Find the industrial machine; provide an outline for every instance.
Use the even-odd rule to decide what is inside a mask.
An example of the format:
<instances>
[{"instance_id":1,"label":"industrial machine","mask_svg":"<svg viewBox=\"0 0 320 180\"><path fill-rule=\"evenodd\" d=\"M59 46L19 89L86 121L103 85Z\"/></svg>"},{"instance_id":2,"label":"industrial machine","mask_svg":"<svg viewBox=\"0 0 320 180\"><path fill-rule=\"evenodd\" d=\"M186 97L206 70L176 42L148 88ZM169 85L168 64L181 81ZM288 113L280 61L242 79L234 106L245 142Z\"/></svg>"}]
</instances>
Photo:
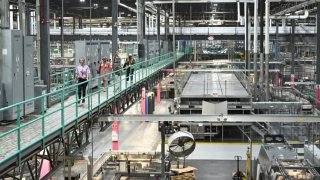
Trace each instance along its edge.
<instances>
[{"instance_id":1,"label":"industrial machine","mask_svg":"<svg viewBox=\"0 0 320 180\"><path fill-rule=\"evenodd\" d=\"M2 30L2 36L1 38L3 46L2 49L2 64L0 65L1 69L2 77L1 81L2 81L4 88L4 106L8 106L16 103L21 102L34 96L33 86L34 82L33 77L33 60L32 56L33 48L33 37L24 37L21 31L17 30ZM11 108L3 112L3 120L13 120L17 119L18 112L16 108ZM30 102L20 107L20 115L26 115L34 111L34 103Z\"/></svg>"},{"instance_id":2,"label":"industrial machine","mask_svg":"<svg viewBox=\"0 0 320 180\"><path fill-rule=\"evenodd\" d=\"M258 158L258 166L257 175L259 179L266 180L289 180L293 179L314 180L319 179L319 175L315 169L308 160L304 160L298 159L298 155L295 149L290 145L285 140L283 135L264 135L264 143L261 147Z\"/></svg>"},{"instance_id":3,"label":"industrial machine","mask_svg":"<svg viewBox=\"0 0 320 180\"><path fill-rule=\"evenodd\" d=\"M309 160L309 161L312 165L316 167L320 167L320 150L318 146L314 144L305 144L304 147L304 158L308 160Z\"/></svg>"}]
</instances>

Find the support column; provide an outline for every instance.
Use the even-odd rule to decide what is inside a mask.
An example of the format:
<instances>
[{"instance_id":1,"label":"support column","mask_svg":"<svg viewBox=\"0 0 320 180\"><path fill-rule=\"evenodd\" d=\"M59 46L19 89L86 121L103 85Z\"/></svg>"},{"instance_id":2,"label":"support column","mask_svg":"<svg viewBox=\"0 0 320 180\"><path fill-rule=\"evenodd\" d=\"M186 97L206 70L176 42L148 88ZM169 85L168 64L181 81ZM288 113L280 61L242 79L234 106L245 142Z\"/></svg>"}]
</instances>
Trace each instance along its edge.
<instances>
[{"instance_id":1,"label":"support column","mask_svg":"<svg viewBox=\"0 0 320 180\"><path fill-rule=\"evenodd\" d=\"M265 87L266 101L269 101L270 96L270 92L269 73L269 53L270 49L269 44L269 37L270 19L270 4L269 0L266 0L265 7L266 18L265 19L265 30L266 28L265 37Z\"/></svg>"},{"instance_id":2,"label":"support column","mask_svg":"<svg viewBox=\"0 0 320 180\"><path fill-rule=\"evenodd\" d=\"M64 57L64 0L61 0L61 29L60 27L61 33L61 44L60 48L62 49L60 49L61 53L61 57Z\"/></svg>"},{"instance_id":3,"label":"support column","mask_svg":"<svg viewBox=\"0 0 320 180\"><path fill-rule=\"evenodd\" d=\"M10 27L10 23L9 19L10 21L9 12L9 2L6 0L2 0L1 3L1 25L2 27L0 28L5 29L9 29Z\"/></svg>"},{"instance_id":4,"label":"support column","mask_svg":"<svg viewBox=\"0 0 320 180\"><path fill-rule=\"evenodd\" d=\"M291 61L291 83L294 83L295 81L295 60L294 56L295 52L295 21L293 18L291 21L292 30L291 28L291 56L292 54ZM293 84L291 84L291 88L293 88L296 86Z\"/></svg>"},{"instance_id":5,"label":"support column","mask_svg":"<svg viewBox=\"0 0 320 180\"><path fill-rule=\"evenodd\" d=\"M40 43L40 56L41 76L41 80L43 80L44 84L47 85L47 92L50 92L50 77L49 79L50 73L50 37L49 28L50 24L49 19L49 0L40 0L40 38L41 36ZM47 106L49 106L50 105L49 98L47 100Z\"/></svg>"},{"instance_id":6,"label":"support column","mask_svg":"<svg viewBox=\"0 0 320 180\"><path fill-rule=\"evenodd\" d=\"M13 9L13 5L9 5L9 10L10 24L10 29L13 29L13 21L14 23L13 19L14 13Z\"/></svg>"},{"instance_id":7,"label":"support column","mask_svg":"<svg viewBox=\"0 0 320 180\"><path fill-rule=\"evenodd\" d=\"M278 20L274 20L276 21L276 33L275 48L275 61L278 62L279 62L279 24ZM275 82L276 87L279 87L279 72L276 72L276 76L275 78L276 84ZM278 65L276 64L274 65L275 69L278 69Z\"/></svg>"},{"instance_id":8,"label":"support column","mask_svg":"<svg viewBox=\"0 0 320 180\"><path fill-rule=\"evenodd\" d=\"M248 31L247 29L247 34L248 38L247 38L248 43L247 47L248 45L247 53L248 69L250 70L252 69L251 62L251 24L250 9L251 8L247 7L247 12L248 10L247 14L248 18L247 25ZM250 75L250 72L248 72L248 75Z\"/></svg>"},{"instance_id":9,"label":"support column","mask_svg":"<svg viewBox=\"0 0 320 180\"><path fill-rule=\"evenodd\" d=\"M142 62L145 58L145 47L144 43L145 33L145 5L144 0L137 0L137 32L138 50L138 56Z\"/></svg>"},{"instance_id":10,"label":"support column","mask_svg":"<svg viewBox=\"0 0 320 180\"><path fill-rule=\"evenodd\" d=\"M83 27L82 22L82 18L80 17L78 18L79 24L79 29L82 29Z\"/></svg>"},{"instance_id":11,"label":"support column","mask_svg":"<svg viewBox=\"0 0 320 180\"><path fill-rule=\"evenodd\" d=\"M286 19L284 19L286 18L282 19L282 28L285 28L286 26Z\"/></svg>"},{"instance_id":12,"label":"support column","mask_svg":"<svg viewBox=\"0 0 320 180\"><path fill-rule=\"evenodd\" d=\"M264 25L264 4L265 0L259 0L261 1L260 6L260 37L259 35L260 41L260 71L259 82L261 90L263 88L264 74L264 43L263 31Z\"/></svg>"},{"instance_id":13,"label":"support column","mask_svg":"<svg viewBox=\"0 0 320 180\"><path fill-rule=\"evenodd\" d=\"M165 13L165 40L168 41L169 31L169 16L167 10Z\"/></svg>"},{"instance_id":14,"label":"support column","mask_svg":"<svg viewBox=\"0 0 320 180\"><path fill-rule=\"evenodd\" d=\"M245 24L244 22L245 26L245 70L248 70L249 65L248 58L248 19L249 21L248 16L248 6L246 2L244 4L244 8ZM247 75L250 73L246 72Z\"/></svg>"},{"instance_id":15,"label":"support column","mask_svg":"<svg viewBox=\"0 0 320 180\"><path fill-rule=\"evenodd\" d=\"M54 19L53 24L53 29L55 30L57 26L56 27L56 22L57 16L56 18L56 13L54 13L53 16L53 21Z\"/></svg>"},{"instance_id":16,"label":"support column","mask_svg":"<svg viewBox=\"0 0 320 180\"><path fill-rule=\"evenodd\" d=\"M25 0L20 0L18 1L19 15L19 20L20 30L21 30L23 35L27 34L26 33L26 5L25 7L26 3Z\"/></svg>"},{"instance_id":17,"label":"support column","mask_svg":"<svg viewBox=\"0 0 320 180\"><path fill-rule=\"evenodd\" d=\"M160 57L161 53L161 38L160 40L161 35L160 28L161 26L160 13L161 10L159 4L157 7L157 38L159 51L158 52Z\"/></svg>"},{"instance_id":18,"label":"support column","mask_svg":"<svg viewBox=\"0 0 320 180\"><path fill-rule=\"evenodd\" d=\"M174 81L174 87L175 97L177 97L177 91L176 76L176 55L175 40L175 29L176 25L175 27L176 22L175 13L175 0L173 0L172 3L173 19L173 29L172 33L173 39L172 38L173 59L173 65Z\"/></svg>"},{"instance_id":19,"label":"support column","mask_svg":"<svg viewBox=\"0 0 320 180\"><path fill-rule=\"evenodd\" d=\"M27 7L26 12L25 19L26 17L25 24L25 35L29 36L30 34L31 36L31 12L29 8L28 9Z\"/></svg>"},{"instance_id":20,"label":"support column","mask_svg":"<svg viewBox=\"0 0 320 180\"><path fill-rule=\"evenodd\" d=\"M161 173L162 179L166 179L165 170L165 122L160 122L161 124Z\"/></svg>"},{"instance_id":21,"label":"support column","mask_svg":"<svg viewBox=\"0 0 320 180\"><path fill-rule=\"evenodd\" d=\"M118 2L120 1L116 0L112 0L112 53L113 57L115 56L118 50Z\"/></svg>"},{"instance_id":22,"label":"support column","mask_svg":"<svg viewBox=\"0 0 320 180\"><path fill-rule=\"evenodd\" d=\"M258 81L257 64L257 57L258 35L257 37L258 29L258 0L255 0L254 5L254 50L253 48L254 54L254 101L258 100L257 99L257 87Z\"/></svg>"},{"instance_id":23,"label":"support column","mask_svg":"<svg viewBox=\"0 0 320 180\"><path fill-rule=\"evenodd\" d=\"M320 3L318 1L317 6L317 10L318 8L317 15L317 46L317 53L316 70L316 85L317 83L316 90L316 95L319 95L316 98L317 101L316 106L318 108L319 108L320 100L320 10L319 12L320 7Z\"/></svg>"}]
</instances>

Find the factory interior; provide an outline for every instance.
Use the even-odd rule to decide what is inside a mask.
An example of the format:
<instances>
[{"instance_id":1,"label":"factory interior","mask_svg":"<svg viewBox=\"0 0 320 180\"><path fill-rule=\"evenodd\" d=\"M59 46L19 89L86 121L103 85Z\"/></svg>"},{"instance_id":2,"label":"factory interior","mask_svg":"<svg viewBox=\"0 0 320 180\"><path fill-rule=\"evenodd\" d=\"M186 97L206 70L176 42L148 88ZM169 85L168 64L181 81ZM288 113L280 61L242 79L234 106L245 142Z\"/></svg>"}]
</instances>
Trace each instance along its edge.
<instances>
[{"instance_id":1,"label":"factory interior","mask_svg":"<svg viewBox=\"0 0 320 180\"><path fill-rule=\"evenodd\" d=\"M320 0L0 0L1 27L0 32L0 132L0 180L194 180L320 180L320 9Z\"/></svg>"}]
</instances>

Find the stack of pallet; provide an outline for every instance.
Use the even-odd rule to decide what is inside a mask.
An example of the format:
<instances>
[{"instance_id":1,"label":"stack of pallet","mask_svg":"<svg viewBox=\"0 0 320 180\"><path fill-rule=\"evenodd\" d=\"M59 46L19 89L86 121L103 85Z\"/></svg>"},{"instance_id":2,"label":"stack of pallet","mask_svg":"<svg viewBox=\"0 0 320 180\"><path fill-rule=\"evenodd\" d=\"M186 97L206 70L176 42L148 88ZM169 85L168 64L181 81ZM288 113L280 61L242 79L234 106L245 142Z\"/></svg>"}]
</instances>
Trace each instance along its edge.
<instances>
[{"instance_id":1,"label":"stack of pallet","mask_svg":"<svg viewBox=\"0 0 320 180\"><path fill-rule=\"evenodd\" d=\"M173 180L194 180L196 179L194 171L197 170L196 168L189 166L185 168L171 168L172 172L176 173L174 174L176 175L172 175L171 178Z\"/></svg>"}]
</instances>

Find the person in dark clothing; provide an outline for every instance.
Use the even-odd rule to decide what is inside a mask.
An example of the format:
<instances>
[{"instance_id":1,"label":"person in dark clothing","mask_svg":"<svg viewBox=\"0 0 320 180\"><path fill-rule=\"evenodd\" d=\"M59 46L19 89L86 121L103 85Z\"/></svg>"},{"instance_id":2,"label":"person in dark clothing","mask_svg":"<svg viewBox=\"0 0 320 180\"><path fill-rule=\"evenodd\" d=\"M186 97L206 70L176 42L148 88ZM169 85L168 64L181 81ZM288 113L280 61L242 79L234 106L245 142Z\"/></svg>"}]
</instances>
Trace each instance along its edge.
<instances>
[{"instance_id":1,"label":"person in dark clothing","mask_svg":"<svg viewBox=\"0 0 320 180\"><path fill-rule=\"evenodd\" d=\"M130 62L128 58L127 58L124 64L123 68L125 69L126 73L126 82L130 81L129 80L130 72L131 71L130 68Z\"/></svg>"},{"instance_id":2,"label":"person in dark clothing","mask_svg":"<svg viewBox=\"0 0 320 180\"><path fill-rule=\"evenodd\" d=\"M121 79L120 77L122 69L121 68L121 60L119 56L118 51L117 53L113 55L112 66L112 70L115 74L116 78L114 82L116 87L115 93L116 91L117 93L120 89L120 82L121 84L120 79ZM111 77L111 79L114 79L114 77Z\"/></svg>"},{"instance_id":3,"label":"person in dark clothing","mask_svg":"<svg viewBox=\"0 0 320 180\"><path fill-rule=\"evenodd\" d=\"M135 60L132 55L129 55L129 59L130 69L130 78L132 84L133 82L133 78L134 70Z\"/></svg>"}]
</instances>

